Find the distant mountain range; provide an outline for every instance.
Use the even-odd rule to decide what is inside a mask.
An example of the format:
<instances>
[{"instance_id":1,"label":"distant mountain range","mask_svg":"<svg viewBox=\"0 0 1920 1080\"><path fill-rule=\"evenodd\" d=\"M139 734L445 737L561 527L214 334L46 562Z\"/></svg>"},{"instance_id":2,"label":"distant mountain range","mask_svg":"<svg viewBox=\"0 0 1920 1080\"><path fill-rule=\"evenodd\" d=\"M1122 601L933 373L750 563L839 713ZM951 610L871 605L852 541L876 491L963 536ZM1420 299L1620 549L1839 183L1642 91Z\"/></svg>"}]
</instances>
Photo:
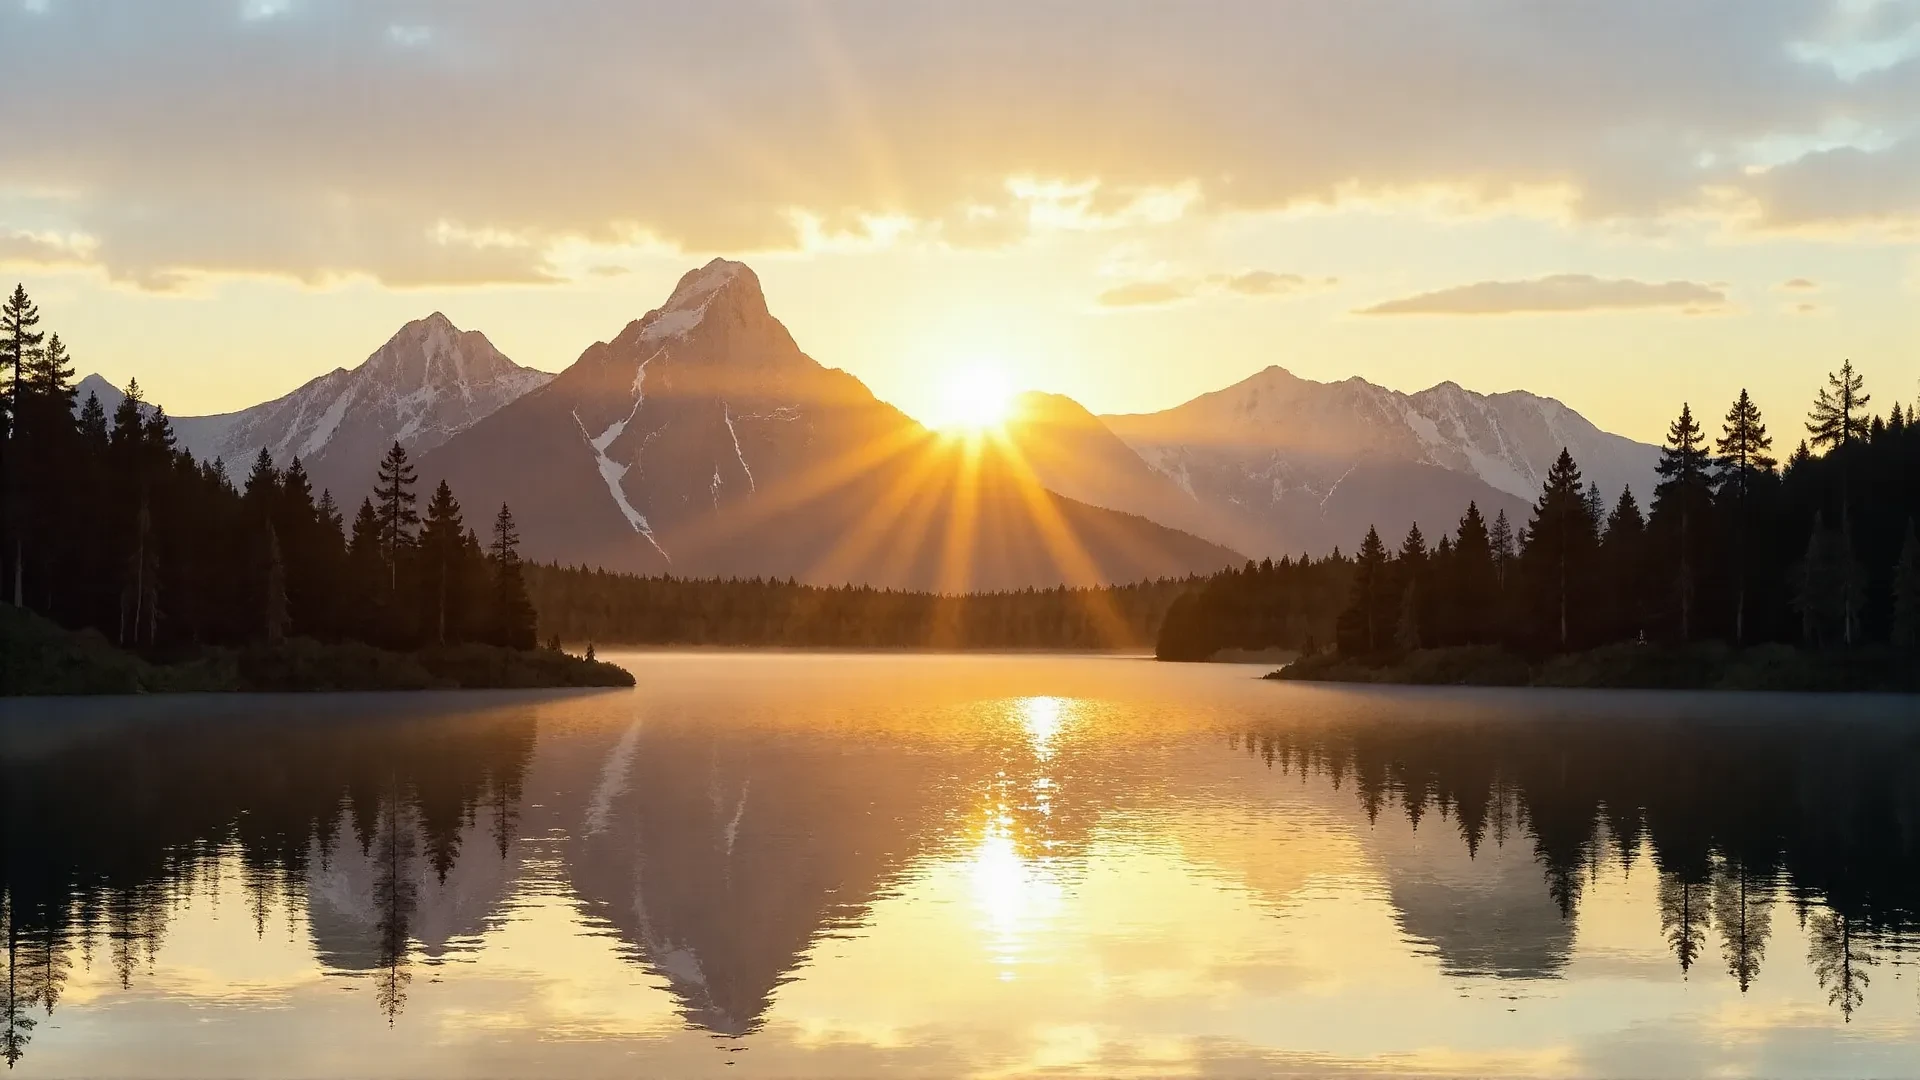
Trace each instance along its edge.
<instances>
[{"instance_id":1,"label":"distant mountain range","mask_svg":"<svg viewBox=\"0 0 1920 1080\"><path fill-rule=\"evenodd\" d=\"M338 368L279 398L232 413L170 418L179 444L201 459L220 459L238 481L264 447L281 468L298 456L317 490L331 489L343 504L369 489L379 459L396 440L416 454L430 450L504 405L545 384L553 375L513 364L479 331L461 331L439 312L408 323L363 362L352 369ZM123 395L96 375L81 383L79 401L96 392L110 415Z\"/></svg>"},{"instance_id":2,"label":"distant mountain range","mask_svg":"<svg viewBox=\"0 0 1920 1080\"><path fill-rule=\"evenodd\" d=\"M1629 483L1645 500L1659 450L1601 430L1558 401L1519 391L1483 396L1449 382L1409 395L1356 379L1320 384L1273 366L1235 385L1155 414L1097 416L1063 395L1025 394L1002 436L970 441L935 434L874 396L857 378L809 359L767 308L757 277L742 263L717 260L685 276L665 303L554 375L514 365L479 332L458 330L440 313L409 323L357 368L333 370L283 397L232 414L172 418L181 445L242 475L263 446L281 467L295 457L349 508L370 489L377 458L396 440L415 452L425 485L446 478L476 516L505 500L515 508L529 557L636 572L782 578L954 591L1107 582L1211 571L1244 558L1353 548L1370 524L1395 539L1417 520L1431 538L1451 528L1469 500L1521 520L1563 445L1611 501ZM97 394L111 414L121 392L89 375L79 395Z\"/></svg>"},{"instance_id":3,"label":"distant mountain range","mask_svg":"<svg viewBox=\"0 0 1920 1080\"><path fill-rule=\"evenodd\" d=\"M1049 401L1033 435L1016 428L1024 446L1038 440L1045 448L1031 453L1047 482L1063 493L1152 516L1251 553L1352 550L1370 524L1395 539L1417 521L1432 541L1455 524L1470 499L1490 518L1503 508L1520 522L1564 446L1610 502L1629 484L1644 498L1650 491L1659 449L1602 431L1560 402L1519 391L1481 396L1448 381L1410 396L1354 378L1331 384L1302 379L1271 366L1240 383L1159 413L1091 418L1065 398ZM1119 454L1116 441L1148 468L1149 478Z\"/></svg>"}]
</instances>

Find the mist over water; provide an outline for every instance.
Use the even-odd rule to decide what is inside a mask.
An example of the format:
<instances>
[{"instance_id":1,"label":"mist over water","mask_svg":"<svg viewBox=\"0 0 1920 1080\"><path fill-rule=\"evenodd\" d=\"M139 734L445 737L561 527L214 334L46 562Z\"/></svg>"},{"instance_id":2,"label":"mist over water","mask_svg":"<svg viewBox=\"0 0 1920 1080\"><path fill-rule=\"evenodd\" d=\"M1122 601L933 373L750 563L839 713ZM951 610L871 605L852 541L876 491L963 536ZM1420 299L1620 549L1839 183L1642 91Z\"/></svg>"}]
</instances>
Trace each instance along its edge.
<instances>
[{"instance_id":1,"label":"mist over water","mask_svg":"<svg viewBox=\"0 0 1920 1080\"><path fill-rule=\"evenodd\" d=\"M4 1055L18 1076L950 1075L1403 1072L1438 1074L1920 1076L1920 727L1910 699L1320 687L1259 681L1258 668L1101 658L684 653L619 656L640 679L635 691L17 701L0 705Z\"/></svg>"}]
</instances>

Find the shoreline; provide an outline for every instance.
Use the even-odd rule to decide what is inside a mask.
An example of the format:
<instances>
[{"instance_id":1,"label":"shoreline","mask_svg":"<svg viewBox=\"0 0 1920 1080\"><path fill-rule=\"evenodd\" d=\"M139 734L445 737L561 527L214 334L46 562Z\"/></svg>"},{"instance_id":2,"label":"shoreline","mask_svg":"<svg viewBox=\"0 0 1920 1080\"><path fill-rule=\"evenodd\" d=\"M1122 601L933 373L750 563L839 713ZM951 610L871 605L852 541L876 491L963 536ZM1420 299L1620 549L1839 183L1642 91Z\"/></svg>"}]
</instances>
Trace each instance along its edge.
<instances>
[{"instance_id":1,"label":"shoreline","mask_svg":"<svg viewBox=\"0 0 1920 1080\"><path fill-rule=\"evenodd\" d=\"M1371 658L1324 654L1303 658L1262 676L1268 680L1377 685L1508 687L1596 689L1920 694L1920 662L1886 647L1865 647L1846 652L1813 652L1776 644L1736 648L1717 641L1678 646L1619 644L1532 661L1497 646L1469 646L1422 650Z\"/></svg>"},{"instance_id":2,"label":"shoreline","mask_svg":"<svg viewBox=\"0 0 1920 1080\"><path fill-rule=\"evenodd\" d=\"M452 644L401 652L357 642L326 643L304 638L238 647L206 646L176 659L153 660L115 646L96 631L68 631L40 617L8 608L0 617L0 698L199 693L280 693L633 687L634 675L618 665L544 649L520 650L476 643Z\"/></svg>"}]
</instances>

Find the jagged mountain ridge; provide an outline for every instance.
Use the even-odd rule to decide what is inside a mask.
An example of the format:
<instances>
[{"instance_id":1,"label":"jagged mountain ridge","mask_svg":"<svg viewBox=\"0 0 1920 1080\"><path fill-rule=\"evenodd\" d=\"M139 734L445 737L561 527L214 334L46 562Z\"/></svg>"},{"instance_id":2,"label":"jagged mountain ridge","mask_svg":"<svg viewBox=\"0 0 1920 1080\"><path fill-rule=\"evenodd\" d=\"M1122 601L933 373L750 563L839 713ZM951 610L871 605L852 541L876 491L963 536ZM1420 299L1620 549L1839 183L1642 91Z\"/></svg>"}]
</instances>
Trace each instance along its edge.
<instances>
[{"instance_id":1,"label":"jagged mountain ridge","mask_svg":"<svg viewBox=\"0 0 1920 1080\"><path fill-rule=\"evenodd\" d=\"M1522 521L1554 458L1565 446L1609 500L1630 483L1644 500L1651 488L1659 449L1605 432L1556 400L1518 391L1483 396L1447 382L1411 395L1354 378L1330 384L1305 380L1275 365L1241 382L1159 413L1101 416L1101 421L1157 474L1196 504L1184 520L1199 534L1247 551L1267 554L1352 548L1370 524L1395 537L1417 521L1430 538L1451 527L1471 499L1490 517L1502 509ZM1134 495L1136 505L1164 504L1164 490ZM1055 476L1060 491L1081 494L1071 477Z\"/></svg>"},{"instance_id":2,"label":"jagged mountain ridge","mask_svg":"<svg viewBox=\"0 0 1920 1080\"><path fill-rule=\"evenodd\" d=\"M438 312L406 324L359 366L331 370L279 398L232 413L170 418L179 444L201 460L220 459L238 482L263 447L282 469L298 456L317 490L328 488L347 506L371 489L378 460L395 441L417 455L433 448L501 407L546 383L553 375L512 363L479 331L461 331L444 315ZM93 374L81 382L78 401L93 392L111 415L124 395Z\"/></svg>"},{"instance_id":3,"label":"jagged mountain ridge","mask_svg":"<svg viewBox=\"0 0 1920 1080\"><path fill-rule=\"evenodd\" d=\"M854 583L951 591L1097 583L1210 571L1242 558L1237 553L1145 519L1076 502L1046 490L997 451L937 436L876 397L853 376L810 359L768 309L757 277L742 263L716 260L684 277L665 303L608 341L594 344L550 383L492 415L421 459L422 480L446 479L471 506L513 505L530 557L647 573L791 577L823 584Z\"/></svg>"}]
</instances>

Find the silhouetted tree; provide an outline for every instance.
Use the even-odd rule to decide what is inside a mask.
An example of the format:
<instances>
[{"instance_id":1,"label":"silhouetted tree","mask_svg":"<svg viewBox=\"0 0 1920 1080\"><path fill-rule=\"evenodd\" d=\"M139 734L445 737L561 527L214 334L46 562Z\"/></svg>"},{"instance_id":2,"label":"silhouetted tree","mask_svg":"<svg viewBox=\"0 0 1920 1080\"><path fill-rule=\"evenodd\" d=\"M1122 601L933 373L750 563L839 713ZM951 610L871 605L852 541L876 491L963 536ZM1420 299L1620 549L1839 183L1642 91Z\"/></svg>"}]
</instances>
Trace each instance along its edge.
<instances>
[{"instance_id":1,"label":"silhouetted tree","mask_svg":"<svg viewBox=\"0 0 1920 1080\"><path fill-rule=\"evenodd\" d=\"M1806 426L1814 448L1840 448L1867 436L1868 429L1865 409L1872 397L1864 392L1864 378L1855 372L1849 359L1838 372L1828 374L1828 386L1820 389Z\"/></svg>"},{"instance_id":2,"label":"silhouetted tree","mask_svg":"<svg viewBox=\"0 0 1920 1080\"><path fill-rule=\"evenodd\" d=\"M1734 619L1734 641L1744 644L1746 637L1750 536L1758 527L1753 514L1760 484L1772 480L1777 463L1768 453L1773 445L1759 410L1744 387L1725 418L1723 432L1714 445L1718 456L1713 481L1717 497L1728 510L1733 559Z\"/></svg>"},{"instance_id":3,"label":"silhouetted tree","mask_svg":"<svg viewBox=\"0 0 1920 1080\"><path fill-rule=\"evenodd\" d=\"M404 448L396 441L386 454L379 466L374 497L379 513L381 550L389 577L389 591L398 594L401 561L409 554L414 542L414 530L421 520L414 508L417 497L413 490L416 475Z\"/></svg>"},{"instance_id":4,"label":"silhouetted tree","mask_svg":"<svg viewBox=\"0 0 1920 1080\"><path fill-rule=\"evenodd\" d=\"M503 502L493 524L489 554L493 575L493 590L491 619L494 643L519 648L532 649L537 641L536 617L526 589L518 550L519 536L510 508Z\"/></svg>"},{"instance_id":5,"label":"silhouetted tree","mask_svg":"<svg viewBox=\"0 0 1920 1080\"><path fill-rule=\"evenodd\" d=\"M1632 638L1642 633L1646 625L1646 574L1645 523L1630 487L1626 486L1607 519L1600 543L1600 561L1605 590L1608 634L1615 639Z\"/></svg>"},{"instance_id":6,"label":"silhouetted tree","mask_svg":"<svg viewBox=\"0 0 1920 1080\"><path fill-rule=\"evenodd\" d=\"M1656 471L1661 479L1656 487L1649 524L1653 553L1678 616L1678 634L1680 641L1691 641L1695 631L1694 614L1706 529L1713 509L1709 476L1710 461L1701 431L1686 404L1681 413L1670 427Z\"/></svg>"},{"instance_id":7,"label":"silhouetted tree","mask_svg":"<svg viewBox=\"0 0 1920 1080\"><path fill-rule=\"evenodd\" d=\"M1582 628L1579 621L1587 616L1580 603L1587 593L1596 538L1579 470L1570 453L1564 447L1548 475L1528 526L1520 561L1526 572L1536 628L1542 638L1565 650L1576 640Z\"/></svg>"},{"instance_id":8,"label":"silhouetted tree","mask_svg":"<svg viewBox=\"0 0 1920 1080\"><path fill-rule=\"evenodd\" d=\"M1470 502L1466 512L1460 520L1452 553L1451 588L1445 600L1457 640L1471 645L1492 641L1499 598L1498 568L1495 563L1493 545L1487 525L1476 503Z\"/></svg>"}]
</instances>

